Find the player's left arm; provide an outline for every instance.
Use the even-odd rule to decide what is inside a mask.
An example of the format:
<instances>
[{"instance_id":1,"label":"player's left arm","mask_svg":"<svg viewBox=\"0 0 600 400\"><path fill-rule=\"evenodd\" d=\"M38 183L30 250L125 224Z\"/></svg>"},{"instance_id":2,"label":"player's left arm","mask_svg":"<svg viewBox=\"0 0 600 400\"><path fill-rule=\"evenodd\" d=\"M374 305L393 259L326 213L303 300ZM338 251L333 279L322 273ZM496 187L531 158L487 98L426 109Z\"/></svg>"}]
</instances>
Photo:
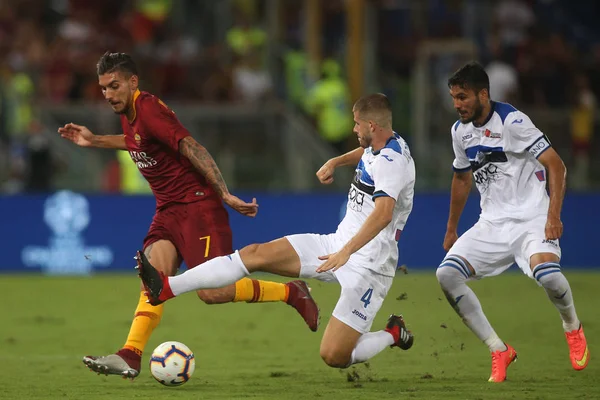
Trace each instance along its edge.
<instances>
[{"instance_id":1,"label":"player's left arm","mask_svg":"<svg viewBox=\"0 0 600 400\"><path fill-rule=\"evenodd\" d=\"M392 221L393 211L395 206L396 200L386 195L375 198L375 206L373 211L367 218L357 233L336 253L330 255L320 256L319 259L325 261L316 271L319 272L324 272L331 269L335 271L347 263L351 255L359 250L372 240Z\"/></svg>"},{"instance_id":2,"label":"player's left arm","mask_svg":"<svg viewBox=\"0 0 600 400\"><path fill-rule=\"evenodd\" d=\"M247 203L230 193L221 172L207 149L195 140L177 118L172 110L155 97L147 100L143 107L147 127L154 137L170 148L186 157L192 164L205 178L224 202L232 208L244 215L254 217L258 211L258 205L255 198L251 203Z\"/></svg>"},{"instance_id":3,"label":"player's left arm","mask_svg":"<svg viewBox=\"0 0 600 400\"><path fill-rule=\"evenodd\" d=\"M318 257L325 261L317 270L317 272L323 272L331 269L336 270L346 264L351 255L359 250L372 240L385 228L391 223L396 200L405 184L407 173L401 160L404 155L395 154L384 157L381 157L376 160L374 165L373 176L375 183L375 190L373 196L375 207L356 234L343 246L341 250L334 254Z\"/></svg>"},{"instance_id":4,"label":"player's left arm","mask_svg":"<svg viewBox=\"0 0 600 400\"><path fill-rule=\"evenodd\" d=\"M553 240L561 237L563 230L563 226L560 217L566 186L566 168L561 158L553 148L547 136L542 133L533 123L527 115L521 112L514 112L507 120L505 125L509 134L507 150L517 153L529 152L529 154L538 160L546 169L550 195L550 201L545 232L546 239Z\"/></svg>"},{"instance_id":5,"label":"player's left arm","mask_svg":"<svg viewBox=\"0 0 600 400\"><path fill-rule=\"evenodd\" d=\"M560 238L563 232L563 225L560 218L566 187L566 168L562 159L554 149L550 147L539 156L538 160L545 168L547 172L550 200L546 225L545 230L546 239L553 240Z\"/></svg>"},{"instance_id":6,"label":"player's left arm","mask_svg":"<svg viewBox=\"0 0 600 400\"><path fill-rule=\"evenodd\" d=\"M258 206L255 197L251 203L247 203L230 193L223 177L215 161L206 148L199 143L191 136L188 136L179 141L179 150L206 179L225 203L237 211L244 215L254 217L258 211Z\"/></svg>"}]
</instances>

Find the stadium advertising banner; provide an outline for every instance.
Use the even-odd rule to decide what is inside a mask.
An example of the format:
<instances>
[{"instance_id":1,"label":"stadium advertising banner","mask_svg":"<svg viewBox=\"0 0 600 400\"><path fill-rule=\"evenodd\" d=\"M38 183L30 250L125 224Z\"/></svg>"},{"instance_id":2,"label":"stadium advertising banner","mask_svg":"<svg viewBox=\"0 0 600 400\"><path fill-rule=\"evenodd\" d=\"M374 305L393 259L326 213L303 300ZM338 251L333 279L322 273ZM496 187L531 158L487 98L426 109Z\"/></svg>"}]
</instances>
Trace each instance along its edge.
<instances>
[{"instance_id":1,"label":"stadium advertising banner","mask_svg":"<svg viewBox=\"0 0 600 400\"><path fill-rule=\"evenodd\" d=\"M61 191L45 195L17 196L0 197L0 237L2 245L2 256L0 260L0 272L31 272L55 275L84 275L95 273L133 270L135 250L140 249L154 213L155 201L149 196L89 195L67 191ZM268 241L288 234L299 233L331 233L345 213L345 194L308 194L304 195L249 193L240 195L244 198L257 197L260 206L258 216L252 220L229 210L234 237L234 247L239 248L251 243ZM445 230L449 199L447 194L416 195L413 211L399 242L401 264L406 264L409 269L420 268L433 271L445 255L441 246ZM594 266L591 228L600 225L600 213L595 211L600 199L599 195L567 195L563 213L564 235L561 241L564 267L589 268ZM463 232L478 219L478 196L472 196L464 213L459 231Z\"/></svg>"}]
</instances>

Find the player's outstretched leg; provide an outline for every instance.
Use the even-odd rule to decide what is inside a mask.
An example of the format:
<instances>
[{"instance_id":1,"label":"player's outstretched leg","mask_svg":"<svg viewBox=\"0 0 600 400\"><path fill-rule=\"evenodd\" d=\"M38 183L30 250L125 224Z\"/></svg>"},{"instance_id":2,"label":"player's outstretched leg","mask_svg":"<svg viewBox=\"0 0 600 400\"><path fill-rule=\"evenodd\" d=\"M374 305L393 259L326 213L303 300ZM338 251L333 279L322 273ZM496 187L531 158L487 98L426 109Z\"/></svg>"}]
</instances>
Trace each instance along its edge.
<instances>
[{"instance_id":1,"label":"player's outstretched leg","mask_svg":"<svg viewBox=\"0 0 600 400\"><path fill-rule=\"evenodd\" d=\"M142 252L138 252L136 257L138 273L145 287L150 304L157 305L182 293L199 289L206 289L229 284L229 280L237 280L248 274L238 253L212 259L180 275L178 280L187 283L180 291L174 293L170 284L169 278L154 268ZM286 284L288 291L287 303L297 310L312 331L317 331L320 315L319 309L311 295L308 285L299 279Z\"/></svg>"}]
</instances>

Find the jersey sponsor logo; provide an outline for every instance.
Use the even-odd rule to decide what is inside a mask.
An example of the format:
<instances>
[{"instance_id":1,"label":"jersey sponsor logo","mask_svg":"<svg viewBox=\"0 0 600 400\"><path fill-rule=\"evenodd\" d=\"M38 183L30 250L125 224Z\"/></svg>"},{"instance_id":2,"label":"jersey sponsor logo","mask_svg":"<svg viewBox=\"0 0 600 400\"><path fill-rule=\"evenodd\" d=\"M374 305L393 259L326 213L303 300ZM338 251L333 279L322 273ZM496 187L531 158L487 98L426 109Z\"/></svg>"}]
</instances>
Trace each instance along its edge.
<instances>
[{"instance_id":1,"label":"jersey sponsor logo","mask_svg":"<svg viewBox=\"0 0 600 400\"><path fill-rule=\"evenodd\" d=\"M381 155L382 157L391 162L393 161L393 159L386 155Z\"/></svg>"},{"instance_id":2,"label":"jersey sponsor logo","mask_svg":"<svg viewBox=\"0 0 600 400\"><path fill-rule=\"evenodd\" d=\"M352 312L352 314L357 316L363 320L366 321L367 319L366 315L365 315L359 311L355 309Z\"/></svg>"},{"instance_id":3,"label":"jersey sponsor logo","mask_svg":"<svg viewBox=\"0 0 600 400\"><path fill-rule=\"evenodd\" d=\"M521 119L517 119L512 122L511 124L519 124L523 122L523 121L522 117Z\"/></svg>"},{"instance_id":4,"label":"jersey sponsor logo","mask_svg":"<svg viewBox=\"0 0 600 400\"><path fill-rule=\"evenodd\" d=\"M157 165L157 161L151 157L149 156L144 152L133 151L129 151L130 156L135 163L139 169L149 168Z\"/></svg>"},{"instance_id":5,"label":"jersey sponsor logo","mask_svg":"<svg viewBox=\"0 0 600 400\"><path fill-rule=\"evenodd\" d=\"M557 240L543 239L542 242L544 244L549 244L557 248L558 248L558 244Z\"/></svg>"},{"instance_id":6,"label":"jersey sponsor logo","mask_svg":"<svg viewBox=\"0 0 600 400\"><path fill-rule=\"evenodd\" d=\"M354 177L352 183L356 188L360 190L369 195L373 195L374 191L374 187L366 184L367 183L362 182L361 179L363 171L359 169L356 169Z\"/></svg>"},{"instance_id":7,"label":"jersey sponsor logo","mask_svg":"<svg viewBox=\"0 0 600 400\"><path fill-rule=\"evenodd\" d=\"M499 133L492 132L488 129L486 129L484 133L484 136L490 138L501 138L503 134Z\"/></svg>"},{"instance_id":8,"label":"jersey sponsor logo","mask_svg":"<svg viewBox=\"0 0 600 400\"><path fill-rule=\"evenodd\" d=\"M473 137L472 133L467 133L469 134L464 135L461 137L462 141L465 141L472 138Z\"/></svg>"},{"instance_id":9,"label":"jersey sponsor logo","mask_svg":"<svg viewBox=\"0 0 600 400\"><path fill-rule=\"evenodd\" d=\"M474 179L481 193L487 191L490 185L498 180L499 176L498 171L498 166L490 163L480 168L473 172Z\"/></svg>"},{"instance_id":10,"label":"jersey sponsor logo","mask_svg":"<svg viewBox=\"0 0 600 400\"><path fill-rule=\"evenodd\" d=\"M353 183L351 186L348 197L349 201L349 207L353 210L359 212L361 212L364 201L364 196L365 194L360 191Z\"/></svg>"}]
</instances>

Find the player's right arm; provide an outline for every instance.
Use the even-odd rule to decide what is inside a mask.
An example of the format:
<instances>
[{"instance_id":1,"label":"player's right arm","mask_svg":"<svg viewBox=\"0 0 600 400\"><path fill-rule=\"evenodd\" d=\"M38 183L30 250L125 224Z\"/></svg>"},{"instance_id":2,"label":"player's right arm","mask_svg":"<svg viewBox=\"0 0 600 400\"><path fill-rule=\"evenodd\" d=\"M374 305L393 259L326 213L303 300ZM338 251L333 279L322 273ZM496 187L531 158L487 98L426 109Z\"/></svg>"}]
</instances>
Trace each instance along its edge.
<instances>
[{"instance_id":1,"label":"player's right arm","mask_svg":"<svg viewBox=\"0 0 600 400\"><path fill-rule=\"evenodd\" d=\"M443 247L447 251L451 248L458 238L457 230L459 221L472 187L472 171L469 170L465 172L454 172L451 188L451 193L450 208L446 233L444 238Z\"/></svg>"},{"instance_id":2,"label":"player's right arm","mask_svg":"<svg viewBox=\"0 0 600 400\"><path fill-rule=\"evenodd\" d=\"M364 148L360 147L337 157L335 157L329 160L318 170L316 174L319 180L323 184L331 184L334 180L333 176L335 168L342 166L351 165L357 165L361 158L364 152Z\"/></svg>"},{"instance_id":3,"label":"player's right arm","mask_svg":"<svg viewBox=\"0 0 600 400\"><path fill-rule=\"evenodd\" d=\"M124 135L95 135L86 127L70 123L63 126L65 127L58 128L58 133L64 138L71 141L77 145L83 147L107 148L114 149L127 150Z\"/></svg>"},{"instance_id":4,"label":"player's right arm","mask_svg":"<svg viewBox=\"0 0 600 400\"><path fill-rule=\"evenodd\" d=\"M461 145L456 138L457 136L452 127L452 141L455 158L453 165L454 173L451 186L451 193L450 208L446 232L443 243L443 247L447 252L458 239L458 234L457 230L459 221L472 187L472 174L470 162L466 154Z\"/></svg>"}]
</instances>

